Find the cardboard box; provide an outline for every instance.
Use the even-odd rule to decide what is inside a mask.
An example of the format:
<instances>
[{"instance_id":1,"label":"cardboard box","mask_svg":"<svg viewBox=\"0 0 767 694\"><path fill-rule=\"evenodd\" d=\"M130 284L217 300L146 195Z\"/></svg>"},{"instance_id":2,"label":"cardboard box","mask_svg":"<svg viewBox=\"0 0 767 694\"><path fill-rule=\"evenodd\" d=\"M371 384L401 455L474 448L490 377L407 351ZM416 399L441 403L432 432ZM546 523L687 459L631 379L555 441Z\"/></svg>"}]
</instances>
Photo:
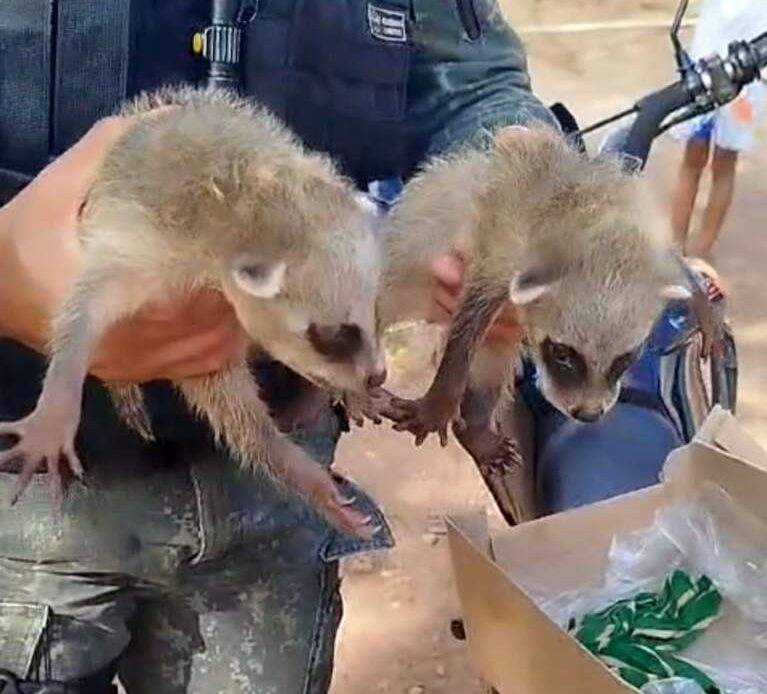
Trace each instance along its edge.
<instances>
[{"instance_id":1,"label":"cardboard box","mask_svg":"<svg viewBox=\"0 0 767 694\"><path fill-rule=\"evenodd\" d=\"M693 443L674 452L667 461L663 482L653 487L601 503L509 528L490 537L484 517L450 517L447 524L450 553L470 651L483 679L501 694L624 694L637 691L623 682L542 612L514 579L524 569L525 581L530 579L532 569L535 583L555 592L598 586L604 577L605 565L613 536L651 526L657 509L666 502L688 497L705 480L718 484L747 509L767 523L767 453L743 431L730 414L719 408L710 414Z\"/></svg>"}]
</instances>

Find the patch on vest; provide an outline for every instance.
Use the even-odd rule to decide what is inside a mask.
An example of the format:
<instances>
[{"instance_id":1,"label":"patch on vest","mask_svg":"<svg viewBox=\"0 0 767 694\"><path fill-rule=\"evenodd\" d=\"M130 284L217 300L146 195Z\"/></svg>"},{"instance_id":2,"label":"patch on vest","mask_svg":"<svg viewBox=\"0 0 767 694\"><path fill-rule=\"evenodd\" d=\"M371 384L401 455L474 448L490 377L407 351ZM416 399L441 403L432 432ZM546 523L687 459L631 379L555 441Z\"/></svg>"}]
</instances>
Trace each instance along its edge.
<instances>
[{"instance_id":1,"label":"patch on vest","mask_svg":"<svg viewBox=\"0 0 767 694\"><path fill-rule=\"evenodd\" d=\"M370 32L373 37L383 41L400 43L407 41L407 31L406 14L404 11L400 11L385 9L369 3L368 6L368 20Z\"/></svg>"}]
</instances>

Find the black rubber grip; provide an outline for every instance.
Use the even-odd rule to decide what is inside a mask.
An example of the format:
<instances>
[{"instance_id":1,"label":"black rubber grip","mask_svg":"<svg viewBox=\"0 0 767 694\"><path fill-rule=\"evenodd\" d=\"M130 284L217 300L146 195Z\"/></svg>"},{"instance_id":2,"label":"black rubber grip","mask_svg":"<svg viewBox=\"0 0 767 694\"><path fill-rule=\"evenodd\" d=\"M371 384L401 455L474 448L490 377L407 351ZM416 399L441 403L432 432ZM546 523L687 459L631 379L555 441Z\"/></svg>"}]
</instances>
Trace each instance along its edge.
<instances>
[{"instance_id":1,"label":"black rubber grip","mask_svg":"<svg viewBox=\"0 0 767 694\"><path fill-rule=\"evenodd\" d=\"M685 88L680 82L676 82L645 98L639 105L640 111L630 130L622 149L623 153L640 161L642 169L647 160L654 139L658 136L660 128L665 118L677 110L689 104L692 98Z\"/></svg>"}]
</instances>

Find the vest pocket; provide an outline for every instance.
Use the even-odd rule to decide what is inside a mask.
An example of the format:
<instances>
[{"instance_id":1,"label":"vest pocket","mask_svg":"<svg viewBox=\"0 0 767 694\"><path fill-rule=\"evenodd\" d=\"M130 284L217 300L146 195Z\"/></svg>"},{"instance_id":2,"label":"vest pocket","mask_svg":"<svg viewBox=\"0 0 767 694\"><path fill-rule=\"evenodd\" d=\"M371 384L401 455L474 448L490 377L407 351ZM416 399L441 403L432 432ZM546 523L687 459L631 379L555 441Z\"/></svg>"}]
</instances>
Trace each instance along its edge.
<instances>
[{"instance_id":1,"label":"vest pocket","mask_svg":"<svg viewBox=\"0 0 767 694\"><path fill-rule=\"evenodd\" d=\"M386 119L399 119L405 113L405 93L410 61L410 32L409 1L372 0L368 2L338 3L325 0L297 0L290 43L289 58L292 68L326 81L328 93L342 109L364 115L374 113Z\"/></svg>"},{"instance_id":2,"label":"vest pocket","mask_svg":"<svg viewBox=\"0 0 767 694\"><path fill-rule=\"evenodd\" d=\"M411 56L411 0L376 0L345 2L334 0L262 0L259 12L248 26L244 56L244 72L246 91L272 109L312 148L329 152L342 163L345 172L360 180L397 175L404 153L402 128L407 108L407 89Z\"/></svg>"},{"instance_id":3,"label":"vest pocket","mask_svg":"<svg viewBox=\"0 0 767 694\"><path fill-rule=\"evenodd\" d=\"M42 603L29 603L6 601L0 601L0 668L10 672L21 680L29 677L50 621L50 609Z\"/></svg>"}]
</instances>

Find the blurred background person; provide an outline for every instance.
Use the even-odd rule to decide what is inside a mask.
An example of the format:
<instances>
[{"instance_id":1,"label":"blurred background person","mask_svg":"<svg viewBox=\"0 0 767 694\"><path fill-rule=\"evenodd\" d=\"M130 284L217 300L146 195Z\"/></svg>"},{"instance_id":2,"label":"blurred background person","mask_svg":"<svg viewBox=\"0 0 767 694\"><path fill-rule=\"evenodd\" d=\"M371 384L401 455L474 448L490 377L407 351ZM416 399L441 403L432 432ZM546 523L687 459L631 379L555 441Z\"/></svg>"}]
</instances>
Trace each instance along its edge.
<instances>
[{"instance_id":1,"label":"blurred background person","mask_svg":"<svg viewBox=\"0 0 767 694\"><path fill-rule=\"evenodd\" d=\"M683 123L671 132L686 144L673 195L672 206L672 224L677 244L686 254L695 255L710 261L712 252L732 203L739 155L753 148L756 138L756 129L763 116L767 99L767 85L762 81L751 84L733 101L723 107ZM691 58L696 59L715 52L726 54L728 44L735 40L750 39L767 30L767 0L702 0L699 19L691 49ZM708 167L711 173L711 187L699 232L694 243L690 242L689 228L703 173Z\"/></svg>"}]
</instances>

